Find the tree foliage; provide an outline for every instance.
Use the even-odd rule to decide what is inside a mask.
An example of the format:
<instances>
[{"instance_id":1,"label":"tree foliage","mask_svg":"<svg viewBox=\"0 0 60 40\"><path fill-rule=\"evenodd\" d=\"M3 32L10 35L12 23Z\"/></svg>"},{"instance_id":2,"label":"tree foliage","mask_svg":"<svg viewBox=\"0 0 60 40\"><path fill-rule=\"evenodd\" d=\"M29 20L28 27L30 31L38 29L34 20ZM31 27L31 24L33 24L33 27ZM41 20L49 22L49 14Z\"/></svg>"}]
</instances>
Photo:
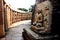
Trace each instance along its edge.
<instances>
[{"instance_id":1,"label":"tree foliage","mask_svg":"<svg viewBox=\"0 0 60 40\"><path fill-rule=\"evenodd\" d=\"M24 8L18 8L18 10L21 10L27 12L28 10Z\"/></svg>"},{"instance_id":2,"label":"tree foliage","mask_svg":"<svg viewBox=\"0 0 60 40\"><path fill-rule=\"evenodd\" d=\"M35 5L31 5L30 9L29 7L29 12L32 12Z\"/></svg>"}]
</instances>

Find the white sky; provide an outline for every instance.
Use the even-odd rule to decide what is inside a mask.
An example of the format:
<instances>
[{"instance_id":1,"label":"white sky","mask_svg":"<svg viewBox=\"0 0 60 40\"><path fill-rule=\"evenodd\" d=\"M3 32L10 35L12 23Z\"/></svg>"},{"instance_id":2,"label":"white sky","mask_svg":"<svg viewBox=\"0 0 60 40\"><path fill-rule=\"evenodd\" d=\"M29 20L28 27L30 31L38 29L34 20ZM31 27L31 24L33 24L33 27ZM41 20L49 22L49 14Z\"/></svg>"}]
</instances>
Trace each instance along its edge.
<instances>
[{"instance_id":1,"label":"white sky","mask_svg":"<svg viewBox=\"0 0 60 40\"><path fill-rule=\"evenodd\" d=\"M31 5L35 4L35 0L6 0L12 7L17 8L24 8L29 9L30 5Z\"/></svg>"}]
</instances>

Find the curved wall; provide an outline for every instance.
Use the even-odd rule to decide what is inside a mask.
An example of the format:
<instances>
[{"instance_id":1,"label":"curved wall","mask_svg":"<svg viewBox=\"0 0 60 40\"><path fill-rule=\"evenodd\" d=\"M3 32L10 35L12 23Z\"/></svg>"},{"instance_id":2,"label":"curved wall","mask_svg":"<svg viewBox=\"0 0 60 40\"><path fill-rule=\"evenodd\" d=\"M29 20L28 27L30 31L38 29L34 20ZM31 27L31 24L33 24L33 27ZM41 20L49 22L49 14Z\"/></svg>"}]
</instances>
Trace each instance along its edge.
<instances>
[{"instance_id":1,"label":"curved wall","mask_svg":"<svg viewBox=\"0 0 60 40\"><path fill-rule=\"evenodd\" d=\"M32 14L29 12L22 12L15 10L10 7L10 5L9 5L4 1L6 0L0 0L0 37L4 36L6 31L8 31L8 29L12 27L9 27L14 23L25 20L31 20L32 15L31 17Z\"/></svg>"},{"instance_id":2,"label":"curved wall","mask_svg":"<svg viewBox=\"0 0 60 40\"><path fill-rule=\"evenodd\" d=\"M5 18L5 22L6 20L5 25L6 27L7 25L9 29L10 27L13 23L14 23L25 20L30 20L31 18L31 13L29 12L20 12L13 9L4 1L4 6L5 14L4 12Z\"/></svg>"}]
</instances>

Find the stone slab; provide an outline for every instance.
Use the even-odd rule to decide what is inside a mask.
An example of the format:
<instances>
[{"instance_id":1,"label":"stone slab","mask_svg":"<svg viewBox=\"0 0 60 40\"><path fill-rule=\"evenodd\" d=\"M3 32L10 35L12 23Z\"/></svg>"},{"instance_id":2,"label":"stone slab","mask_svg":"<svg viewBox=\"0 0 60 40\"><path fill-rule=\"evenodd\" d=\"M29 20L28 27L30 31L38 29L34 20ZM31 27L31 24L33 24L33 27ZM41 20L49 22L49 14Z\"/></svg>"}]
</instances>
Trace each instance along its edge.
<instances>
[{"instance_id":1,"label":"stone slab","mask_svg":"<svg viewBox=\"0 0 60 40\"><path fill-rule=\"evenodd\" d=\"M58 35L46 35L44 36L37 34L30 29L29 28L25 28L24 30L25 34L27 34L32 40L53 40L51 39L55 40L58 40ZM25 36L26 36L27 35L25 35ZM27 36L27 38L28 38L28 37Z\"/></svg>"}]
</instances>

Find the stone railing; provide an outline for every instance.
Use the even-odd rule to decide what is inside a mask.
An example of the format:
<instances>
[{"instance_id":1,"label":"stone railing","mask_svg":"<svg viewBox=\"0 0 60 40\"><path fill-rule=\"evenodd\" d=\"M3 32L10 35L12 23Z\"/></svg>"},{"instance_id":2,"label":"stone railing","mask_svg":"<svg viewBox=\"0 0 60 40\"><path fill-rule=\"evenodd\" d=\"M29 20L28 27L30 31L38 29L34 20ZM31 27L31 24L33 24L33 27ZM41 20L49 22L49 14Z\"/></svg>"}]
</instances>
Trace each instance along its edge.
<instances>
[{"instance_id":1,"label":"stone railing","mask_svg":"<svg viewBox=\"0 0 60 40\"><path fill-rule=\"evenodd\" d=\"M31 19L31 15L33 15L29 12L23 12L16 10L12 8L11 7L5 0L0 0L0 37L4 36L5 34L5 30L7 30L12 27L9 27L14 23L24 20L30 20Z\"/></svg>"},{"instance_id":2,"label":"stone railing","mask_svg":"<svg viewBox=\"0 0 60 40\"><path fill-rule=\"evenodd\" d=\"M17 22L24 20L30 20L31 19L31 15L33 15L29 12L22 12L12 9L4 0L4 13L6 26L8 26L9 29L10 27L9 26L14 23Z\"/></svg>"}]
</instances>

